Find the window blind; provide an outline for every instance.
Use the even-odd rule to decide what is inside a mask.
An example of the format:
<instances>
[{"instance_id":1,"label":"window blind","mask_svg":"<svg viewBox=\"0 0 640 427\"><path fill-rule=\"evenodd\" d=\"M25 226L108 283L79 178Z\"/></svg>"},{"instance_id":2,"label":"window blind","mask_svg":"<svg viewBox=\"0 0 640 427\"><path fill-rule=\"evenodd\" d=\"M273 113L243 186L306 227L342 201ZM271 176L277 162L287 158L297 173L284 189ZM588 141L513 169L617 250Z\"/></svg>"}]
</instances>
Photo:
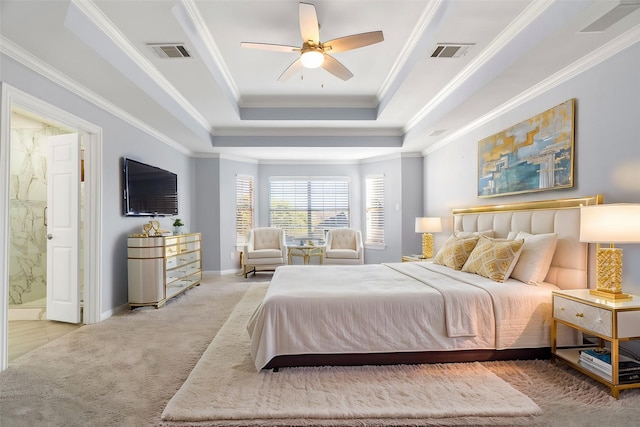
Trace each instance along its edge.
<instances>
[{"instance_id":1,"label":"window blind","mask_svg":"<svg viewBox=\"0 0 640 427\"><path fill-rule=\"evenodd\" d=\"M350 222L349 199L349 179L345 177L311 177L307 178L293 177L271 177L270 182L270 226L284 229L288 239L292 240L308 238L321 239L325 238L325 230L349 226Z\"/></svg>"},{"instance_id":2,"label":"window blind","mask_svg":"<svg viewBox=\"0 0 640 427\"><path fill-rule=\"evenodd\" d=\"M249 230L254 227L254 178L250 176L237 175L236 180L236 246L243 246L245 242L246 236Z\"/></svg>"},{"instance_id":3,"label":"window blind","mask_svg":"<svg viewBox=\"0 0 640 427\"><path fill-rule=\"evenodd\" d=\"M384 244L384 177L383 175L378 175L374 176L369 176L365 178L366 204L366 231L365 242L368 244Z\"/></svg>"}]
</instances>

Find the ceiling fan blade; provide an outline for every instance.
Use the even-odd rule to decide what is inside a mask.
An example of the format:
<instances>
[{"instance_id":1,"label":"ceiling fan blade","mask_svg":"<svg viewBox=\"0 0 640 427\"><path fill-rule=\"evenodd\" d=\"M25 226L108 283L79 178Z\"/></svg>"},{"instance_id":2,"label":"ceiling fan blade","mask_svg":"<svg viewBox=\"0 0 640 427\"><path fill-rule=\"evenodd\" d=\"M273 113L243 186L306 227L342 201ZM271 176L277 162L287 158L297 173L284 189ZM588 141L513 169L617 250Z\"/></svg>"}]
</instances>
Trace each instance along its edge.
<instances>
[{"instance_id":1,"label":"ceiling fan blade","mask_svg":"<svg viewBox=\"0 0 640 427\"><path fill-rule=\"evenodd\" d=\"M292 76L300 71L304 68L300 59L299 57L298 59L291 64L280 76L277 81L284 81L288 79Z\"/></svg>"},{"instance_id":2,"label":"ceiling fan blade","mask_svg":"<svg viewBox=\"0 0 640 427\"><path fill-rule=\"evenodd\" d=\"M353 75L346 67L330 55L324 54L324 61L322 65L322 68L339 78L345 81L350 79Z\"/></svg>"},{"instance_id":3,"label":"ceiling fan blade","mask_svg":"<svg viewBox=\"0 0 640 427\"><path fill-rule=\"evenodd\" d=\"M299 5L299 20L302 39L303 41L313 45L319 45L319 26L315 6L311 4L301 2Z\"/></svg>"},{"instance_id":4,"label":"ceiling fan blade","mask_svg":"<svg viewBox=\"0 0 640 427\"><path fill-rule=\"evenodd\" d=\"M246 48L250 48L263 50L283 52L300 52L300 47L273 44L252 42L241 42L241 47Z\"/></svg>"},{"instance_id":5,"label":"ceiling fan blade","mask_svg":"<svg viewBox=\"0 0 640 427\"><path fill-rule=\"evenodd\" d=\"M381 42L384 40L383 31L374 31L372 32L367 32L343 37L331 40L323 43L323 48L332 53L341 52L358 48Z\"/></svg>"}]
</instances>

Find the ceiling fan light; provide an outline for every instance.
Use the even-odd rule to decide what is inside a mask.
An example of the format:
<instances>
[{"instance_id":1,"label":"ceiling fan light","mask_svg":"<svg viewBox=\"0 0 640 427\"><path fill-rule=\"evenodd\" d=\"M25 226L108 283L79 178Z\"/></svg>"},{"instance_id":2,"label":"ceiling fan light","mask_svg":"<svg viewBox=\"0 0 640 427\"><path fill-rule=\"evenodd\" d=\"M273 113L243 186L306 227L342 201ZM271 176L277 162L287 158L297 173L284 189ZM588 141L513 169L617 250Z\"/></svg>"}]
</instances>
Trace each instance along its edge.
<instances>
[{"instance_id":1,"label":"ceiling fan light","mask_svg":"<svg viewBox=\"0 0 640 427\"><path fill-rule=\"evenodd\" d=\"M300 59L302 64L305 68L316 68L322 65L324 58L324 54L317 50L311 50L303 52Z\"/></svg>"}]
</instances>

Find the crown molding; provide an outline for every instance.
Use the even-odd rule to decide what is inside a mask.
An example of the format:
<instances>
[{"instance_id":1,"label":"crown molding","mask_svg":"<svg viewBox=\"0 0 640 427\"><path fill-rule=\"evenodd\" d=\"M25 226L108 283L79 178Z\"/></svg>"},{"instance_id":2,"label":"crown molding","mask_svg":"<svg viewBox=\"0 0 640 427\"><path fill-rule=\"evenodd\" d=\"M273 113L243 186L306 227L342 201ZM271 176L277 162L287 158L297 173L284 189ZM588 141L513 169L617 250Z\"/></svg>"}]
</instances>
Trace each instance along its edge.
<instances>
[{"instance_id":1,"label":"crown molding","mask_svg":"<svg viewBox=\"0 0 640 427\"><path fill-rule=\"evenodd\" d=\"M519 34L541 15L545 11L549 8L552 2L548 2L534 1L506 28L459 73L449 82L411 119L405 124L405 132L408 132L452 95L467 81L477 73L499 53Z\"/></svg>"},{"instance_id":2,"label":"crown molding","mask_svg":"<svg viewBox=\"0 0 640 427\"><path fill-rule=\"evenodd\" d=\"M186 155L192 155L193 153L177 142L143 122L99 95L80 84L23 49L11 41L0 35L0 51L21 64L51 81L59 86L84 99L125 122L139 129L162 142Z\"/></svg>"},{"instance_id":3,"label":"crown molding","mask_svg":"<svg viewBox=\"0 0 640 427\"><path fill-rule=\"evenodd\" d=\"M146 57L133 45L129 41L113 23L98 7L92 0L71 0L71 5L73 6L87 18L117 47L134 62L137 67L172 99L204 129L210 129L211 125L182 95Z\"/></svg>"},{"instance_id":4,"label":"crown molding","mask_svg":"<svg viewBox=\"0 0 640 427\"><path fill-rule=\"evenodd\" d=\"M496 119L500 116L530 101L556 87L585 72L635 44L640 42L640 24L578 60L539 83L506 102L439 141L422 150L422 154L426 156L447 145L457 140L464 135Z\"/></svg>"},{"instance_id":5,"label":"crown molding","mask_svg":"<svg viewBox=\"0 0 640 427\"><path fill-rule=\"evenodd\" d=\"M403 69L408 63L424 33L436 15L436 13L440 8L443 2L442 0L429 1L422 14L419 19L417 24L409 39L403 48L389 73L382 84L377 95L378 100L384 99L401 74Z\"/></svg>"}]
</instances>

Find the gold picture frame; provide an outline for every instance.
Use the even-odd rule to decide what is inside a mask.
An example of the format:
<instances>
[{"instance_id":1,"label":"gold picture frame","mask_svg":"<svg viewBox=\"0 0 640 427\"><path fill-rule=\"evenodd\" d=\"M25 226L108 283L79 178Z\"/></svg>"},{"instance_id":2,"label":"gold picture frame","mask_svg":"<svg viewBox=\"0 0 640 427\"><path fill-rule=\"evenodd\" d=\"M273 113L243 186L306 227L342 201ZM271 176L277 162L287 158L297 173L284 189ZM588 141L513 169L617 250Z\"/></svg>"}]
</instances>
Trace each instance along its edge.
<instances>
[{"instance_id":1,"label":"gold picture frame","mask_svg":"<svg viewBox=\"0 0 640 427\"><path fill-rule=\"evenodd\" d=\"M575 99L570 99L529 119L479 141L478 146L478 197L484 198L573 187L574 183L574 169Z\"/></svg>"}]
</instances>

